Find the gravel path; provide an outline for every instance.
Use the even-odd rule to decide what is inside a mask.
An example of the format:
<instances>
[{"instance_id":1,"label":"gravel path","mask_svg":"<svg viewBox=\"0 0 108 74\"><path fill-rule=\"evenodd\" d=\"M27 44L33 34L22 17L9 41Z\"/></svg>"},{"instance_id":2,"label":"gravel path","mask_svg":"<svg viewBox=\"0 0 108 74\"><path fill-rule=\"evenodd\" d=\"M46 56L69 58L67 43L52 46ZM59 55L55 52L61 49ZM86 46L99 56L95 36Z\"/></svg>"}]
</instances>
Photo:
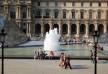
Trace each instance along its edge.
<instances>
[{"instance_id":1,"label":"gravel path","mask_svg":"<svg viewBox=\"0 0 108 74\"><path fill-rule=\"evenodd\" d=\"M5 59L5 67L4 67L5 69L4 74L94 74L94 64L89 60L71 60L72 69L65 69L61 68L58 66L59 62L59 60L41 60L25 59ZM108 74L108 61L104 61L102 60L98 62L98 70L97 68L98 73L96 74ZM1 61L0 60L0 64L1 66ZM0 68L0 73L1 71L1 67Z\"/></svg>"}]
</instances>

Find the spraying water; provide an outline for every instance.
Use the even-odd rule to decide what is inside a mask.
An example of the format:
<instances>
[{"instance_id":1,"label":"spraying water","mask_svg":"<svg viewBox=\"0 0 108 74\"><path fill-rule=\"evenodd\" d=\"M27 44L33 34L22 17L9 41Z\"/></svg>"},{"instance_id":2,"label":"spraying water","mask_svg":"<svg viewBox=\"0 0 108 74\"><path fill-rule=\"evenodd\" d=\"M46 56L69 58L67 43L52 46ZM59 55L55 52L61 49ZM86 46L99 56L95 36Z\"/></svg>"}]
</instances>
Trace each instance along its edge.
<instances>
[{"instance_id":1,"label":"spraying water","mask_svg":"<svg viewBox=\"0 0 108 74\"><path fill-rule=\"evenodd\" d=\"M57 28L56 28L52 30L49 30L49 34L47 31L44 42L44 50L47 51L55 51L60 50L60 45L59 40L60 36L57 32Z\"/></svg>"}]
</instances>

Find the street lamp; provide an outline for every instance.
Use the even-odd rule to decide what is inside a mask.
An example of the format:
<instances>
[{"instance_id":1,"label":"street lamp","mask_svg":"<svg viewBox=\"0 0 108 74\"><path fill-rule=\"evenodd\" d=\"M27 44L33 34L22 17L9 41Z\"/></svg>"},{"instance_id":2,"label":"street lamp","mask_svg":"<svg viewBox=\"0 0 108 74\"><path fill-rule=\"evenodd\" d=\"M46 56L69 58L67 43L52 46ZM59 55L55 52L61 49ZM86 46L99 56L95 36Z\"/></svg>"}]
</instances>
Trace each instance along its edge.
<instances>
[{"instance_id":1,"label":"street lamp","mask_svg":"<svg viewBox=\"0 0 108 74\"><path fill-rule=\"evenodd\" d=\"M1 74L4 74L4 46L6 33L4 29L5 28L1 29L0 38L1 45L2 53L1 57L2 61L1 66Z\"/></svg>"},{"instance_id":2,"label":"street lamp","mask_svg":"<svg viewBox=\"0 0 108 74\"><path fill-rule=\"evenodd\" d=\"M96 32L95 30L93 35L94 41L94 74L97 74L97 48L99 35L99 31L96 30Z\"/></svg>"}]
</instances>

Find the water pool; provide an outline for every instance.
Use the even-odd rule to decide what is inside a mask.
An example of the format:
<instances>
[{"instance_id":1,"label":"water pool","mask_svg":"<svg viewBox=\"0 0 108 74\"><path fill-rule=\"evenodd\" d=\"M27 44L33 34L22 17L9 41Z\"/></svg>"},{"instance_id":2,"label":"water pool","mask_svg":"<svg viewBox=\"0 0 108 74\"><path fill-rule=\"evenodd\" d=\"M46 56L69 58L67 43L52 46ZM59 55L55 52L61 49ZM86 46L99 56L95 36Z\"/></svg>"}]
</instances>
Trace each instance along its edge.
<instances>
[{"instance_id":1,"label":"water pool","mask_svg":"<svg viewBox=\"0 0 108 74\"><path fill-rule=\"evenodd\" d=\"M61 47L62 51L56 51L57 54L61 54L59 53L63 52L70 55L74 57L89 57L90 55L90 50L93 48L86 45L80 44L74 44L72 45L61 45ZM10 48L6 48L4 49L4 53L6 57L33 57L34 56L34 52L35 50L39 50L39 49L44 47L42 46L34 46L32 47L24 47ZM1 48L0 51L1 52ZM1 56L1 53L0 54Z\"/></svg>"}]
</instances>

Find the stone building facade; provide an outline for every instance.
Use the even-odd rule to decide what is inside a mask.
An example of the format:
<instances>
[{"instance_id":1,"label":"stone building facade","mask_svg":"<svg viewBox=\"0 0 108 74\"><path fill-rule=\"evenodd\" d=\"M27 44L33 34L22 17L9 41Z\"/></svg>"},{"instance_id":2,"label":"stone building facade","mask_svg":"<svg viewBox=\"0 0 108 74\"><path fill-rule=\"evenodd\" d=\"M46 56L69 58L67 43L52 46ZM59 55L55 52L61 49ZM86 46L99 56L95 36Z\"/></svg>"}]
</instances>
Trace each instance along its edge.
<instances>
[{"instance_id":1,"label":"stone building facade","mask_svg":"<svg viewBox=\"0 0 108 74\"><path fill-rule=\"evenodd\" d=\"M79 37L88 38L93 34L94 30L98 30L99 31L101 35L107 32L108 30L108 0L0 0L0 13L2 14L10 20L14 20L18 26L21 30L22 31L27 34L27 36L33 37L40 36L40 37L45 35L46 32L50 30L49 29L57 28L58 29L58 33L62 36L67 37Z\"/></svg>"}]
</instances>

